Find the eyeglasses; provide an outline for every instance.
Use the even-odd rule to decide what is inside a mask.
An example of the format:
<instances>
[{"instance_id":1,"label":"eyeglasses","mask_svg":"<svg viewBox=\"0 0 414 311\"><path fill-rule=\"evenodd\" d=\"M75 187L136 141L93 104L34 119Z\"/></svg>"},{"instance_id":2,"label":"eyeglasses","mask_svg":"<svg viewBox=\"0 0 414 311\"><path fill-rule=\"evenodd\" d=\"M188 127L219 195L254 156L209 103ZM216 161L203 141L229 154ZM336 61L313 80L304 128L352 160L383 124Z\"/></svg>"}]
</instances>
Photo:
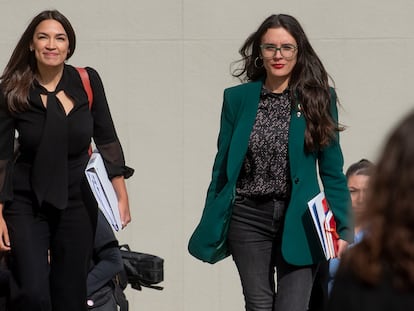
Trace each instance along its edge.
<instances>
[{"instance_id":1,"label":"eyeglasses","mask_svg":"<svg viewBox=\"0 0 414 311\"><path fill-rule=\"evenodd\" d=\"M260 45L262 56L265 59L270 59L274 58L277 53L277 51L280 51L281 56L286 59L288 60L293 58L294 57L298 47L292 44L284 44L280 47L278 47L272 44L263 44L261 45Z\"/></svg>"}]
</instances>

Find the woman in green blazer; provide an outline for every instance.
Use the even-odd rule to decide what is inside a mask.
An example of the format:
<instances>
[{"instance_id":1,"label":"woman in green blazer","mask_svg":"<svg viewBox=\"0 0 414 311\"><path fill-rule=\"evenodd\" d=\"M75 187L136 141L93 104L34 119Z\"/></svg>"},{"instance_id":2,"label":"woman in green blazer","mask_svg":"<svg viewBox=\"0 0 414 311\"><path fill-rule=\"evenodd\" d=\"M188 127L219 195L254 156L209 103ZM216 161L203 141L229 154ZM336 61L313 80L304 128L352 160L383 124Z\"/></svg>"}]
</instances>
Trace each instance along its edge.
<instances>
[{"instance_id":1,"label":"woman in green blazer","mask_svg":"<svg viewBox=\"0 0 414 311\"><path fill-rule=\"evenodd\" d=\"M308 202L320 192L319 179L336 220L339 237L339 255L352 239L349 197L346 180L343 174L343 158L339 142L339 132L336 94L328 83L328 75L297 20L290 15L272 15L265 20L255 33L250 35L240 50L242 66L232 74L246 83L225 90L217 153L202 219L192 236L189 245L189 252L201 260L213 263L231 254L240 274L247 310L257 310L306 311L314 275L320 261L325 259L308 210ZM275 268L277 272L277 291L274 280Z\"/></svg>"}]
</instances>

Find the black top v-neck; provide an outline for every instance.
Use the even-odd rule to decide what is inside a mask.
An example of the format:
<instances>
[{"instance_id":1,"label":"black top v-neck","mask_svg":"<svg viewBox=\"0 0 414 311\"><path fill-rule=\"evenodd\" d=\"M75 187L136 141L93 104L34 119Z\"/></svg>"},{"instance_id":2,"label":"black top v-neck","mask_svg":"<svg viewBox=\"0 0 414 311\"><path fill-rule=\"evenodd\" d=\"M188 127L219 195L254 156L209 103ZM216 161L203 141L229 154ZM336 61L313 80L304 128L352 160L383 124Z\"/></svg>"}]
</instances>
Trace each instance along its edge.
<instances>
[{"instance_id":1,"label":"black top v-neck","mask_svg":"<svg viewBox=\"0 0 414 311\"><path fill-rule=\"evenodd\" d=\"M97 72L91 68L87 68L93 92L93 104L90 111L86 93L76 68L65 64L62 77L58 84L54 93L47 96L53 96L61 90L73 100L74 105L70 112L66 115L62 109L55 109L54 114L57 119L52 126L47 126L47 110L42 101L41 96L46 90L35 81L29 95L30 108L22 113L12 114L8 112L3 94L0 94L0 202L11 200L13 196L13 191L32 191L39 199L38 186L33 187L34 182L41 183L40 187L44 193L52 191L55 198L50 203L61 210L66 207L68 200L77 200L81 198L80 186L88 159L88 149L92 138L103 156L108 173L110 177L123 175L128 178L134 171L125 166L124 156L112 120L102 82ZM55 184L56 180L50 177L51 169L68 173L62 175L63 184L67 185L67 192L60 186ZM20 152L13 169L13 147L15 130L18 134ZM41 158L40 153L44 154Z\"/></svg>"}]
</instances>

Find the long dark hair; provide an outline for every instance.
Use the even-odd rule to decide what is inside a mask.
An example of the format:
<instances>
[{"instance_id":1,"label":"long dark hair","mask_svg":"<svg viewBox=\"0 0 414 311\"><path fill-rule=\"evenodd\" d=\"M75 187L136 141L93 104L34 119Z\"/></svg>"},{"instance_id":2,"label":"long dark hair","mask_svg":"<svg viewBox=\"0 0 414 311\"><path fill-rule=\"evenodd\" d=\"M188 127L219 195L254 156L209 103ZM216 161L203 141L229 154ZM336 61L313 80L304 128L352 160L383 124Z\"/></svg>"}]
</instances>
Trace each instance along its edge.
<instances>
[{"instance_id":1,"label":"long dark hair","mask_svg":"<svg viewBox=\"0 0 414 311\"><path fill-rule=\"evenodd\" d=\"M365 229L362 241L350 249L348 253L344 255L343 264L348 266L354 274L364 281L370 284L378 284L385 276L391 278L393 285L397 288L414 289L414 158L414 111L403 119L389 136L384 146L373 175L370 180L370 190L367 197L366 206L362 219Z\"/></svg>"},{"instance_id":2,"label":"long dark hair","mask_svg":"<svg viewBox=\"0 0 414 311\"><path fill-rule=\"evenodd\" d=\"M330 113L330 103L331 97L329 88L328 75L322 63L312 47L304 31L298 21L293 16L282 14L277 15L272 15L265 19L258 29L248 37L240 49L239 52L242 58L233 64L242 63L241 67L235 69L232 74L243 82L248 81L254 81L266 78L266 72L265 68L256 66L255 60L260 57L260 46L262 38L268 29L273 28L283 28L293 36L297 43L298 49L297 58L297 62L292 72L289 82L289 87L292 98L297 98L302 104L305 117L307 121L307 125L305 133L305 144L307 151L313 151L326 146L334 139L337 131L343 130L343 128L338 126L334 121Z\"/></svg>"},{"instance_id":3,"label":"long dark hair","mask_svg":"<svg viewBox=\"0 0 414 311\"><path fill-rule=\"evenodd\" d=\"M9 110L14 112L23 111L28 108L28 98L30 89L34 80L35 74L37 71L37 63L35 57L34 52L30 51L30 45L32 42L34 33L36 28L42 21L52 19L58 21L64 28L68 37L69 43L69 48L67 58L68 59L73 55L76 45L76 38L75 33L68 19L57 10L46 10L34 17L22 35L15 48L7 64L3 73L0 78L2 87Z\"/></svg>"}]
</instances>

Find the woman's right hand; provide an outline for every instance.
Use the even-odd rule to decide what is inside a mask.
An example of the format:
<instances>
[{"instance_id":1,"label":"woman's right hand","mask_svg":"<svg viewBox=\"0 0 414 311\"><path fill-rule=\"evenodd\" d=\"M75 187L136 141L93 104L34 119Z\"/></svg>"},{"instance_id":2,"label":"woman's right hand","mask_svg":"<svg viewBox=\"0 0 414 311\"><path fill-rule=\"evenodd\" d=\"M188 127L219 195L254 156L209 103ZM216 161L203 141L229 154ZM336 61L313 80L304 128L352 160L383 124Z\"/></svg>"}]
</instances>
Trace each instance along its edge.
<instances>
[{"instance_id":1,"label":"woman's right hand","mask_svg":"<svg viewBox=\"0 0 414 311\"><path fill-rule=\"evenodd\" d=\"M2 203L0 203L0 251L9 251L10 249L10 243L7 226L3 216L3 208L4 204Z\"/></svg>"}]
</instances>

